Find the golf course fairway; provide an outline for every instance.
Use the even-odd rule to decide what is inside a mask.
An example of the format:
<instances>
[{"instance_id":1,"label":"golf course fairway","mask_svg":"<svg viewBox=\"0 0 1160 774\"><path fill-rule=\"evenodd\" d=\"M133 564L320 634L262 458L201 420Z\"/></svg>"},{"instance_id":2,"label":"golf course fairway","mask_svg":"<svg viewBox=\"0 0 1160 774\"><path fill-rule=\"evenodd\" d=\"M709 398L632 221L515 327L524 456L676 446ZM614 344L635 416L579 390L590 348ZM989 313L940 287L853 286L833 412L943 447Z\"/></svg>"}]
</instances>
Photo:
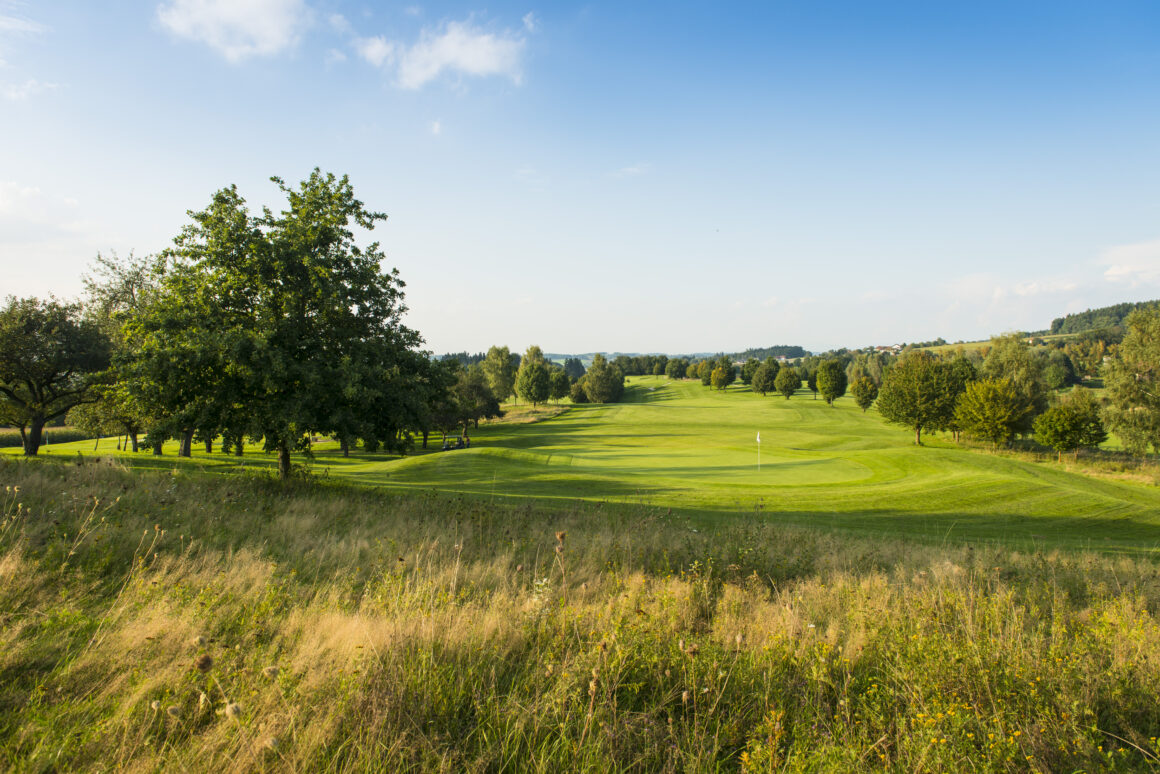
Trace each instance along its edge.
<instances>
[{"instance_id":1,"label":"golf course fairway","mask_svg":"<svg viewBox=\"0 0 1160 774\"><path fill-rule=\"evenodd\" d=\"M313 456L314 473L372 486L462 494L477 497L624 503L679 510L701 520L745 512L791 523L930 540L995 540L1035 547L1063 546L1150 553L1160 546L1160 493L1154 485L1073 472L1054 462L1036 462L964 448L942 438L924 437L924 446L914 446L910 430L886 424L873 409L863 414L847 396L830 406L803 390L788 400L779 395L759 396L740 384L724 391L709 390L693 380L671 381L659 376L630 378L622 403L576 405L557 417L534 423L488 422L472 432L471 448L442 452L437 434L428 448L404 457L356 453L344 459L331 444L318 445ZM229 470L240 463L235 457L197 452L182 464ZM119 454L136 467L173 466L172 445L167 456ZM50 455L92 454L92 441L46 448ZM271 464L272 458L248 447L244 465ZM113 440L105 439L96 451L117 454ZM761 434L759 470L757 434Z\"/></svg>"}]
</instances>

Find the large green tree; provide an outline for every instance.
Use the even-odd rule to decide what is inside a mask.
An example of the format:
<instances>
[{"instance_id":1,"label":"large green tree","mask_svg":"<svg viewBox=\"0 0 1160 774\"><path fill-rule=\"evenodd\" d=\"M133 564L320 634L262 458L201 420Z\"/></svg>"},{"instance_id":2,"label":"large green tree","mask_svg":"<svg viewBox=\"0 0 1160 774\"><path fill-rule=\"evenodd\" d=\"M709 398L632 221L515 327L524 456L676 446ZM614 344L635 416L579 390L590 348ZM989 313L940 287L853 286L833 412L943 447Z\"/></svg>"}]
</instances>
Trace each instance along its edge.
<instances>
[{"instance_id":1,"label":"large green tree","mask_svg":"<svg viewBox=\"0 0 1160 774\"><path fill-rule=\"evenodd\" d=\"M531 346L526 352L521 362L516 379L516 391L519 396L534 406L547 400L551 393L550 373L541 349L537 346Z\"/></svg>"},{"instance_id":2,"label":"large green tree","mask_svg":"<svg viewBox=\"0 0 1160 774\"><path fill-rule=\"evenodd\" d=\"M817 372L817 386L819 391L828 404L833 405L833 401L846 393L847 383L845 366L840 360L830 359L819 364Z\"/></svg>"},{"instance_id":3,"label":"large green tree","mask_svg":"<svg viewBox=\"0 0 1160 774\"><path fill-rule=\"evenodd\" d=\"M1160 309L1134 311L1126 320L1126 334L1103 371L1110 404L1106 412L1108 423L1130 452L1143 455L1150 444L1155 451L1160 452Z\"/></svg>"},{"instance_id":4,"label":"large green tree","mask_svg":"<svg viewBox=\"0 0 1160 774\"><path fill-rule=\"evenodd\" d=\"M560 400L569 396L572 381L566 371L562 368L557 367L550 370L550 392L549 397L558 403Z\"/></svg>"},{"instance_id":5,"label":"large green tree","mask_svg":"<svg viewBox=\"0 0 1160 774\"><path fill-rule=\"evenodd\" d=\"M1047 409L1049 388L1043 373L1044 361L1034 356L1029 346L1021 335L1013 333L992 338L990 350L984 361L979 374L981 378L995 380L1010 379L1015 388L1024 399L1029 409L1022 417L1015 428L1016 433L1031 433L1033 418Z\"/></svg>"},{"instance_id":6,"label":"large green tree","mask_svg":"<svg viewBox=\"0 0 1160 774\"><path fill-rule=\"evenodd\" d=\"M760 364L755 370L751 379L751 388L754 392L758 392L763 396L776 389L775 384L779 369L776 361L768 361Z\"/></svg>"},{"instance_id":7,"label":"large green tree","mask_svg":"<svg viewBox=\"0 0 1160 774\"><path fill-rule=\"evenodd\" d=\"M309 436L315 433L398 442L400 417L390 406L406 403L417 363L418 334L402 325L402 283L396 271L382 272L384 256L377 242L364 248L355 243L354 227L370 230L387 216L367 210L354 195L349 179L315 171L295 188L272 178L286 198L285 210L252 215L234 186L218 192L205 210L190 213L191 219L167 255L170 262L156 298L133 319L131 334L136 344L135 383L145 401L158 403L172 418L186 449L195 429L263 440L266 450L277 452L281 476L289 475L291 450L309 448Z\"/></svg>"},{"instance_id":8,"label":"large green tree","mask_svg":"<svg viewBox=\"0 0 1160 774\"><path fill-rule=\"evenodd\" d=\"M870 376L861 376L853 381L850 386L850 391L856 403L865 413L878 396L878 387Z\"/></svg>"},{"instance_id":9,"label":"large green tree","mask_svg":"<svg viewBox=\"0 0 1160 774\"><path fill-rule=\"evenodd\" d=\"M885 375L878 397L878 411L887 421L911 428L915 434L915 443L921 445L921 434L945 427L951 422L958 393L950 366L924 350L914 350L903 356Z\"/></svg>"},{"instance_id":10,"label":"large green tree","mask_svg":"<svg viewBox=\"0 0 1160 774\"><path fill-rule=\"evenodd\" d=\"M794 366L788 365L781 367L775 378L775 387L777 391L784 396L787 400L800 388L802 379L800 374Z\"/></svg>"},{"instance_id":11,"label":"large green tree","mask_svg":"<svg viewBox=\"0 0 1160 774\"><path fill-rule=\"evenodd\" d=\"M598 353L594 357L592 363L588 369L583 381L585 394L588 400L593 403L606 403L615 402L620 399L624 386L624 376L618 367L608 362L604 356Z\"/></svg>"},{"instance_id":12,"label":"large green tree","mask_svg":"<svg viewBox=\"0 0 1160 774\"><path fill-rule=\"evenodd\" d=\"M1092 393L1084 388L1077 387L1057 405L1050 408L1034 421L1035 441L1055 450L1060 460L1064 451L1076 452L1081 448L1097 446L1107 438L1100 415L1099 405Z\"/></svg>"},{"instance_id":13,"label":"large green tree","mask_svg":"<svg viewBox=\"0 0 1160 774\"><path fill-rule=\"evenodd\" d=\"M969 436L990 442L994 446L1007 445L1033 408L1025 396L1010 378L992 379L985 378L968 384L956 403L955 422L958 428Z\"/></svg>"},{"instance_id":14,"label":"large green tree","mask_svg":"<svg viewBox=\"0 0 1160 774\"><path fill-rule=\"evenodd\" d=\"M0 314L0 421L19 427L25 455L36 456L42 442L42 432L46 423L65 415L76 406L96 399L95 385L101 374L109 365L110 345L107 335L93 321L82 318L80 305L48 300L9 297Z\"/></svg>"},{"instance_id":15,"label":"large green tree","mask_svg":"<svg viewBox=\"0 0 1160 774\"><path fill-rule=\"evenodd\" d=\"M483 370L487 378L493 394L502 402L512 395L515 388L517 369L513 356L508 347L492 346L488 351L482 364Z\"/></svg>"}]
</instances>

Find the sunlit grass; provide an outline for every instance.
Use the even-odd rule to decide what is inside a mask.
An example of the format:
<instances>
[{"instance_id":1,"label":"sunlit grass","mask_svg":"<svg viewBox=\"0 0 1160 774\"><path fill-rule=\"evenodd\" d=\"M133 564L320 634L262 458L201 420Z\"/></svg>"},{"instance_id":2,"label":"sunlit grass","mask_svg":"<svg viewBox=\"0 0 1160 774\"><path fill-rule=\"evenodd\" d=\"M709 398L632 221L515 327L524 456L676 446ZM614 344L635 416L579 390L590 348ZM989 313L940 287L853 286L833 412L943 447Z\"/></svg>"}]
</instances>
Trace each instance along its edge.
<instances>
[{"instance_id":1,"label":"sunlit grass","mask_svg":"<svg viewBox=\"0 0 1160 774\"><path fill-rule=\"evenodd\" d=\"M257 478L132 472L108 463L72 465L0 462L0 747L4 767L24 770L371 771L442 770L866 770L1077 771L1149 769L1156 761L1160 679L1160 576L1151 560L1067 552L1023 552L1000 546L934 545L789 525L755 514L696 521L664 507L489 501Z\"/></svg>"}]
</instances>

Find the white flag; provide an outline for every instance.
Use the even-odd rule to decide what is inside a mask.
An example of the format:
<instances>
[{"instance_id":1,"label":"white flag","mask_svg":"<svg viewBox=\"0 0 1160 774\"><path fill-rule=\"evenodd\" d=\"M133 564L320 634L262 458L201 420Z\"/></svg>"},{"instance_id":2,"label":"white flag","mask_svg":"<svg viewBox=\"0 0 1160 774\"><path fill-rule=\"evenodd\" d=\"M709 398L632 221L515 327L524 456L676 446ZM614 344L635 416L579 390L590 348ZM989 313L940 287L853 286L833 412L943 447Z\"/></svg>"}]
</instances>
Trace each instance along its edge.
<instances>
[{"instance_id":1,"label":"white flag","mask_svg":"<svg viewBox=\"0 0 1160 774\"><path fill-rule=\"evenodd\" d=\"M760 443L760 433L759 431L757 432L756 441L759 445Z\"/></svg>"}]
</instances>

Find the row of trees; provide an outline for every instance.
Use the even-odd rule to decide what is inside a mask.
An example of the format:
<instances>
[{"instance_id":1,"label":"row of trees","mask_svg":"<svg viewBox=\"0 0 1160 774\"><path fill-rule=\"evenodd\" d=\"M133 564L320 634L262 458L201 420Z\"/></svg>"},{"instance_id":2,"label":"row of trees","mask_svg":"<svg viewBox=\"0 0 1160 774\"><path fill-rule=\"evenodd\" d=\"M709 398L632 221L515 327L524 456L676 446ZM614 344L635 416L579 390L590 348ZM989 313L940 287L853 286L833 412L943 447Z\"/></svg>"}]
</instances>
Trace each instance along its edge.
<instances>
[{"instance_id":1,"label":"row of trees","mask_svg":"<svg viewBox=\"0 0 1160 774\"><path fill-rule=\"evenodd\" d=\"M1064 343L1031 348L1022 333L997 337L983 349L939 355L926 350L906 350L900 358L884 351L837 352L803 358L793 365L749 359L736 371L741 380L762 395L775 392L790 398L805 382L809 389L830 403L848 393L865 412L876 401L884 419L914 429L917 444L926 432L947 431L957 438L963 434L997 445L1007 445L1017 436L1030 437L1060 453L1098 445L1107 439L1107 428L1114 429L1130 453L1144 453L1150 447L1160 450L1160 368L1160 310L1144 308L1130 316L1118 345L1095 333ZM733 382L734 366L727 357L675 364L667 374L672 378L698 378L706 386L721 390ZM1062 397L1058 391L1075 385L1094 371L1103 375L1109 396L1102 402L1090 391L1078 386Z\"/></svg>"}]
</instances>

